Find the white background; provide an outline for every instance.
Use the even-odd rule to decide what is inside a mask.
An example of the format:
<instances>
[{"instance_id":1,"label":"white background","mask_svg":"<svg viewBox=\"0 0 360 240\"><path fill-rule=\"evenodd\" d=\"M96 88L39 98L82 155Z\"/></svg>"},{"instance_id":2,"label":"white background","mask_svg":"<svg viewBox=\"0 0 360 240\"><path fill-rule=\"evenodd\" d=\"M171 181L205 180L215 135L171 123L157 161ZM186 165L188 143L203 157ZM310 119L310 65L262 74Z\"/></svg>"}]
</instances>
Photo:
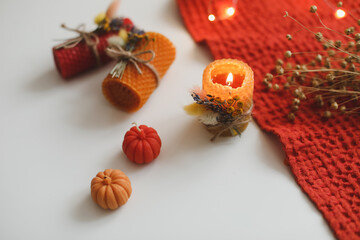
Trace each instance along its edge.
<instances>
[{"instance_id":1,"label":"white background","mask_svg":"<svg viewBox=\"0 0 360 240\"><path fill-rule=\"evenodd\" d=\"M136 25L148 31L157 31L167 36L177 46L177 57L158 88L141 110L133 114L124 113L111 106L102 96L101 87L102 81L111 68L112 64L84 74L70 82L64 82L55 69L50 48L57 43L54 39L63 39L74 36L59 27L62 22L74 27L85 22L89 29L94 28L93 19L98 12L105 10L109 1L83 0L39 0L25 1L1 0L0 5L0 71L1 75L0 102L1 115L0 122L0 239L229 239L334 239L331 231L319 212L297 185L290 171L283 163L284 157L275 140L265 134L252 122L241 138L223 139L213 144L209 140L211 135L192 117L186 115L181 107L192 102L189 91L194 85L201 85L202 71L212 59L207 49L194 43L182 22L174 0L123 0L119 14L130 17ZM127 204L115 211L103 210L92 202L90 195L90 180L100 171L108 168L122 169L132 181L133 193ZM140 167L128 161L121 150L123 137L133 121L151 126L157 130L163 142L160 156L150 164Z\"/></svg>"}]
</instances>

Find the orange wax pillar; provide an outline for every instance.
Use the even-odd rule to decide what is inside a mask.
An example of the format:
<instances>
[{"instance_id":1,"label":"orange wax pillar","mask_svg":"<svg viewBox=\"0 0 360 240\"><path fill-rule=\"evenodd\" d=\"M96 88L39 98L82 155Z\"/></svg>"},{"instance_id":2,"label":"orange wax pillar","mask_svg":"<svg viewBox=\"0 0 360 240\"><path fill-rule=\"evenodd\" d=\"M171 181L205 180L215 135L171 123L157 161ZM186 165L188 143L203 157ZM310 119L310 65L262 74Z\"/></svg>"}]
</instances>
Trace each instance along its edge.
<instances>
[{"instance_id":1,"label":"orange wax pillar","mask_svg":"<svg viewBox=\"0 0 360 240\"><path fill-rule=\"evenodd\" d=\"M122 78L114 77L110 74L104 79L102 86L103 93L106 99L116 107L127 112L134 112L140 109L146 102L157 86L155 75L150 69L142 64L138 64L143 74L139 74L133 63L128 63L125 70ZM143 41L141 43L134 52L153 50L155 53L155 58L150 63L157 71L161 79L164 76L170 66L175 59L176 51L175 47L169 39L159 33L151 32L147 32L146 34L150 40L149 42ZM149 59L149 53L137 57L144 60Z\"/></svg>"},{"instance_id":2,"label":"orange wax pillar","mask_svg":"<svg viewBox=\"0 0 360 240\"><path fill-rule=\"evenodd\" d=\"M219 60L216 60L207 66L203 73L203 89L206 93L214 96L219 97L223 100L231 98L235 96L239 96L241 101L244 103L243 109L245 113L250 108L252 104L254 84L254 75L252 69L245 63L241 61L233 59L223 59Z\"/></svg>"}]
</instances>

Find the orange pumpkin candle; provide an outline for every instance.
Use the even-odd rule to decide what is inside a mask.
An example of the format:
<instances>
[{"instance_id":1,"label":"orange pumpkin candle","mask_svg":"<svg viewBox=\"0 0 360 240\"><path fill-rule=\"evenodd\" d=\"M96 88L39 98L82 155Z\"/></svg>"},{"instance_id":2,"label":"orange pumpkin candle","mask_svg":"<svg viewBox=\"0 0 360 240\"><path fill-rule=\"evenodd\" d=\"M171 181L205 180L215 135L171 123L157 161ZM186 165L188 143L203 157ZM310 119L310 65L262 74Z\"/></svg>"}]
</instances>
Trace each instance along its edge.
<instances>
[{"instance_id":1,"label":"orange pumpkin candle","mask_svg":"<svg viewBox=\"0 0 360 240\"><path fill-rule=\"evenodd\" d=\"M101 207L105 209L109 209L113 210L125 204L128 200L130 196L132 191L131 184L129 179L121 170L113 169L107 169L103 172L100 172L92 179L91 184L91 194L93 201Z\"/></svg>"},{"instance_id":2,"label":"orange pumpkin candle","mask_svg":"<svg viewBox=\"0 0 360 240\"><path fill-rule=\"evenodd\" d=\"M204 71L203 76L203 89L206 93L214 96L219 97L224 100L231 98L237 95L243 103L243 110L247 111L251 108L252 104L253 93L254 83L254 77L252 69L245 63L241 61L233 59L222 59L220 60L216 60L208 65Z\"/></svg>"}]
</instances>

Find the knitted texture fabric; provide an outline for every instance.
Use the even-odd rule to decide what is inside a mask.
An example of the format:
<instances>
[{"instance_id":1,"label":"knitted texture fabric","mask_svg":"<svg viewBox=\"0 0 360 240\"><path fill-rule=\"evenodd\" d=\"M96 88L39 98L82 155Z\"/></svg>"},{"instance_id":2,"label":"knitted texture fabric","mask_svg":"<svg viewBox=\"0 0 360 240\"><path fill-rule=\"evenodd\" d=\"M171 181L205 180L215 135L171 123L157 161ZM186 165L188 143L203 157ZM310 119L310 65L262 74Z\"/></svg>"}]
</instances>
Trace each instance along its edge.
<instances>
[{"instance_id":1,"label":"knitted texture fabric","mask_svg":"<svg viewBox=\"0 0 360 240\"><path fill-rule=\"evenodd\" d=\"M320 112L314 112L310 105L302 105L303 110L298 112L294 122L290 122L286 116L289 111L292 99L290 93L284 92L266 91L262 81L265 73L273 69L277 58L282 58L285 51L290 50L294 52L323 50L321 46L308 31L297 31L302 28L288 18L283 18L286 11L306 26L315 27L321 26L316 15L309 12L310 6L314 4L318 6L318 13L325 24L331 28L343 32L346 27L357 26L357 22L349 16L338 20L334 18L336 2L327 0L321 1L275 0L259 1L242 0L238 2L236 13L231 19L211 22L208 20L209 10L209 0L177 0L181 15L188 30L196 42L202 42L207 45L215 59L228 58L239 59L248 63L254 71L255 77L254 106L253 117L262 129L277 136L283 145L286 156L286 162L289 166L297 182L322 213L338 239L360 239L360 134L359 123L360 119L359 115L345 116L337 116L326 121L321 118ZM360 3L354 0L344 2L345 7L356 17L360 18ZM287 33L293 34L293 41L288 41L285 37Z\"/></svg>"}]
</instances>

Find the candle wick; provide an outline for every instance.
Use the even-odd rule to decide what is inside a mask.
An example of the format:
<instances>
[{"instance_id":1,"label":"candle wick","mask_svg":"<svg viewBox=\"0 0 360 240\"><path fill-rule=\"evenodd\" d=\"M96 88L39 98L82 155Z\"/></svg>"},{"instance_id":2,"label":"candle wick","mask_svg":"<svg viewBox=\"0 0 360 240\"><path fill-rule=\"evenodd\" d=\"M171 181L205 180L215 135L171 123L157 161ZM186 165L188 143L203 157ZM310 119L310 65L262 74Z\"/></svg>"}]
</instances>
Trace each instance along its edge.
<instances>
[{"instance_id":1,"label":"candle wick","mask_svg":"<svg viewBox=\"0 0 360 240\"><path fill-rule=\"evenodd\" d=\"M141 131L141 130L138 126L136 122L132 122L133 126L134 124L135 126L140 133Z\"/></svg>"}]
</instances>

